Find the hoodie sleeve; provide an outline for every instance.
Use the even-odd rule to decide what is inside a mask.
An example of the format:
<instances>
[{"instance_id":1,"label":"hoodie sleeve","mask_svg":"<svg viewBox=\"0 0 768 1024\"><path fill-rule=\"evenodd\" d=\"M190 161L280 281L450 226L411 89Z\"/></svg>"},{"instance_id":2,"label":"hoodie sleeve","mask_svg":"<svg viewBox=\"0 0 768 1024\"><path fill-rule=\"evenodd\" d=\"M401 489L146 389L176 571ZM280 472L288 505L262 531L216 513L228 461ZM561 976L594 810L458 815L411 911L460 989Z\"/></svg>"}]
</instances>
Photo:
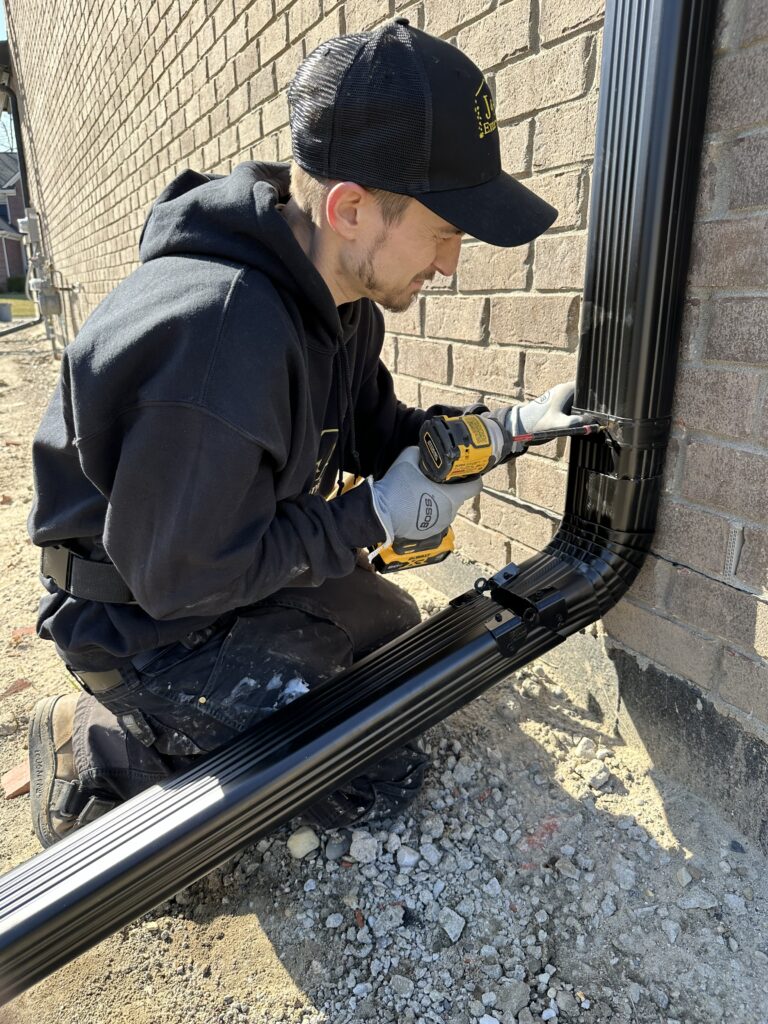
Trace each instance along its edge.
<instances>
[{"instance_id":1,"label":"hoodie sleeve","mask_svg":"<svg viewBox=\"0 0 768 1024\"><path fill-rule=\"evenodd\" d=\"M324 579L348 575L355 566L355 548L383 540L383 532L372 506L368 487L356 489L330 503L316 495L302 495L293 500L276 501L271 457L248 437L199 406L156 404L134 410L124 429L104 530L104 547L143 609L158 620L217 614L252 603L287 585L318 586Z\"/></svg>"}]
</instances>

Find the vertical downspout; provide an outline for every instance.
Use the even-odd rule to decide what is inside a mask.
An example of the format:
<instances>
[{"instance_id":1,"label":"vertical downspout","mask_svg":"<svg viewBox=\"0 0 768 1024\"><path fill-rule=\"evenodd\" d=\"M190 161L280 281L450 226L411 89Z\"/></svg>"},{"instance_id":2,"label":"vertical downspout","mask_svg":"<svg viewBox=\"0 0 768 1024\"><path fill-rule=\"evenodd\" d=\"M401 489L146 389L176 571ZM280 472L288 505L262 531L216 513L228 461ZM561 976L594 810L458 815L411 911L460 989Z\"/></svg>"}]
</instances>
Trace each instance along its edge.
<instances>
[{"instance_id":1,"label":"vertical downspout","mask_svg":"<svg viewBox=\"0 0 768 1024\"><path fill-rule=\"evenodd\" d=\"M696 174L705 110L716 0L614 0L607 10L595 168L591 204L584 324L576 393L579 406L609 425L614 444L587 437L572 444L566 513L555 539L520 567L507 566L486 586L457 598L447 609L262 722L248 734L175 779L153 787L0 878L0 999L8 999L199 877L416 734L452 713L514 670L563 641L607 611L631 585L651 544L671 414L677 339L696 189Z\"/></svg>"}]
</instances>

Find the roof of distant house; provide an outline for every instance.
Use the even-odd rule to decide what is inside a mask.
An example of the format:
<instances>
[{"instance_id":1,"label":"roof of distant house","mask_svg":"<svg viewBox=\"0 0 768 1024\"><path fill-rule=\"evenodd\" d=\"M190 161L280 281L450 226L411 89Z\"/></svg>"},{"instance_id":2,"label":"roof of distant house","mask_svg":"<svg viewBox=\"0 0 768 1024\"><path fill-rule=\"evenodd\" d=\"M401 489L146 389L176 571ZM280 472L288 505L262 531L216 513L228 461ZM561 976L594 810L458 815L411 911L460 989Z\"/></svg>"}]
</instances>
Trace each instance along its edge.
<instances>
[{"instance_id":1,"label":"roof of distant house","mask_svg":"<svg viewBox=\"0 0 768 1024\"><path fill-rule=\"evenodd\" d=\"M0 188L5 188L10 180L18 174L19 170L19 165L18 154L13 152L0 152Z\"/></svg>"}]
</instances>

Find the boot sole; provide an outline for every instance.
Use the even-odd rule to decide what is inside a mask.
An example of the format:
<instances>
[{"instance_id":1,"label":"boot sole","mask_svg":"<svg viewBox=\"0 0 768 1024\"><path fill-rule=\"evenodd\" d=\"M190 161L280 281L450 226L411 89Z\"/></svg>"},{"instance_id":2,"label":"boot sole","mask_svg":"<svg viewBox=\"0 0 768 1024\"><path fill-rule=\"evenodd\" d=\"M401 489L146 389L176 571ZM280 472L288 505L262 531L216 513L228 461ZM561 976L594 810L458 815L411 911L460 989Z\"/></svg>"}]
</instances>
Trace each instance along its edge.
<instances>
[{"instance_id":1,"label":"boot sole","mask_svg":"<svg viewBox=\"0 0 768 1024\"><path fill-rule=\"evenodd\" d=\"M49 811L55 777L56 759L52 722L55 704L61 698L54 696L45 698L38 702L34 709L29 728L30 797L33 828L39 841L44 848L51 846L61 838L53 829Z\"/></svg>"}]
</instances>

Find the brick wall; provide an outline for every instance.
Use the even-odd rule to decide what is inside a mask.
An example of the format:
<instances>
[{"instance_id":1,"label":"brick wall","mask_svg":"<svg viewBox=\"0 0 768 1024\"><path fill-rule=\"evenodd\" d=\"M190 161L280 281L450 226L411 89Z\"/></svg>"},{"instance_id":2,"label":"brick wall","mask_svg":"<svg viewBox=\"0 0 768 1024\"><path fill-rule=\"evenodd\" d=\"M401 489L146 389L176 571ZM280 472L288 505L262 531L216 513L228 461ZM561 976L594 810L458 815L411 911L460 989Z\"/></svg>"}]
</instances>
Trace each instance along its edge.
<instances>
[{"instance_id":1,"label":"brick wall","mask_svg":"<svg viewBox=\"0 0 768 1024\"><path fill-rule=\"evenodd\" d=\"M298 63L322 38L363 29L405 12L416 25L455 41L484 69L496 95L505 166L560 209L552 231L528 247L505 251L467 240L456 277L434 281L410 311L389 317L385 354L404 401L425 406L437 401L504 403L533 396L574 375L599 74L603 0L313 0L147 0L125 7L103 0L89 3L7 0L11 46L16 57L35 199L43 215L47 240L64 284L81 283L83 316L135 266L137 237L150 202L168 180L186 166L226 173L238 160L287 158L290 146L285 89ZM600 627L602 635L691 680L729 712L756 727L768 723L768 125L768 23L765 0L726 0L721 11L671 446L658 537L639 582ZM457 526L463 554L491 566L526 557L549 540L563 508L566 468L564 445L543 448L489 475L486 490Z\"/></svg>"}]
</instances>

